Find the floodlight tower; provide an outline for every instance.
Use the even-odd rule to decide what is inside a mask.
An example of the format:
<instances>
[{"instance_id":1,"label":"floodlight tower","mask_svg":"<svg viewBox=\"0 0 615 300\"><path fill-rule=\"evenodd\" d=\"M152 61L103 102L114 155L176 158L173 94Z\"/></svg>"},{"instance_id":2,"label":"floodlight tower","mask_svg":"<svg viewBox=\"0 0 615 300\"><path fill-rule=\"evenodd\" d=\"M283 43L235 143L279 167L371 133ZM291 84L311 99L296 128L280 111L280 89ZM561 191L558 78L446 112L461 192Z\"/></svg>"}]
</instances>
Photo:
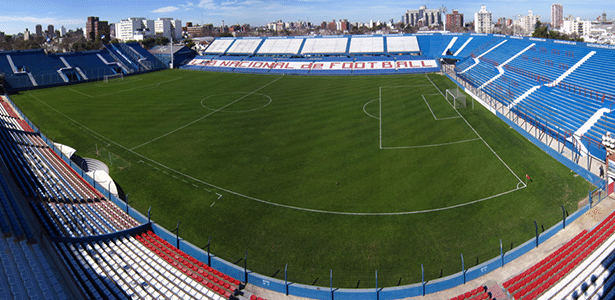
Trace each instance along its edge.
<instances>
[{"instance_id":1,"label":"floodlight tower","mask_svg":"<svg viewBox=\"0 0 615 300\"><path fill-rule=\"evenodd\" d=\"M446 31L446 19L447 7L445 6L441 6L440 8L440 12L443 16L443 21L444 25L443 29L444 27L443 31Z\"/></svg>"}]
</instances>

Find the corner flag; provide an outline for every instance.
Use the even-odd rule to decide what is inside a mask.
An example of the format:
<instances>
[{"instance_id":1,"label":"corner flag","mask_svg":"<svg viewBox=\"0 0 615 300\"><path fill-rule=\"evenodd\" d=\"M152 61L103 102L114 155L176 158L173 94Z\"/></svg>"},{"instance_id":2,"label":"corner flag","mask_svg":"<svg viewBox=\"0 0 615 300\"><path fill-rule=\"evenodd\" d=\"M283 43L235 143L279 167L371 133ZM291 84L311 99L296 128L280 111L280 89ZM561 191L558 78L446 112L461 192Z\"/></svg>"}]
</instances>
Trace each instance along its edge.
<instances>
[{"instance_id":1,"label":"corner flag","mask_svg":"<svg viewBox=\"0 0 615 300\"><path fill-rule=\"evenodd\" d=\"M527 180L529 180L530 182L534 182L533 181L527 173L526 176Z\"/></svg>"}]
</instances>

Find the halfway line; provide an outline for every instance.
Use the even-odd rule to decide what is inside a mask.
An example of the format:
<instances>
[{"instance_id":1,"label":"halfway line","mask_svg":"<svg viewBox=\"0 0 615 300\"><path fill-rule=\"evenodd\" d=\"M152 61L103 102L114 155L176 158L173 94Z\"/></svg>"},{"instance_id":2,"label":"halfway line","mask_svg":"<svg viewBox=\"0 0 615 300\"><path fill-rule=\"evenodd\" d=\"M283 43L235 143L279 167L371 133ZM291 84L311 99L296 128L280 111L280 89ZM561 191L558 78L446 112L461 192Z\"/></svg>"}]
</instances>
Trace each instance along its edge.
<instances>
[{"instance_id":1,"label":"halfway line","mask_svg":"<svg viewBox=\"0 0 615 300\"><path fill-rule=\"evenodd\" d=\"M178 128L158 137L137 146L129 149L131 151L153 142L159 139L163 138L176 132L189 126L202 120L215 113L220 111L233 104L251 95L260 90L277 81L283 77L279 77L274 80L245 95L222 107L215 110L208 114L185 125Z\"/></svg>"}]
</instances>

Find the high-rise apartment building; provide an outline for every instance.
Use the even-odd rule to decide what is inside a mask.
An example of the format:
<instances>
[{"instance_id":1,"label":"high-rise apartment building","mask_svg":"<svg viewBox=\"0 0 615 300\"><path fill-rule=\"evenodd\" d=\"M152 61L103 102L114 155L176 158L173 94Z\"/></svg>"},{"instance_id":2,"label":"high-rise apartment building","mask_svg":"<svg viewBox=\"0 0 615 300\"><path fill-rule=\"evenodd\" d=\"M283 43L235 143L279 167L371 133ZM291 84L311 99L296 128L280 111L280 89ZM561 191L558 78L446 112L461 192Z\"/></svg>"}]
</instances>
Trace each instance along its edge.
<instances>
[{"instance_id":1,"label":"high-rise apartment building","mask_svg":"<svg viewBox=\"0 0 615 300\"><path fill-rule=\"evenodd\" d=\"M464 18L463 14L459 14L458 10L453 10L451 14L447 14L446 17L446 29L452 32L460 32L462 29L464 25Z\"/></svg>"},{"instance_id":2,"label":"high-rise apartment building","mask_svg":"<svg viewBox=\"0 0 615 300\"><path fill-rule=\"evenodd\" d=\"M47 37L50 38L54 38L55 36L55 32L54 25L50 24L51 25L48 25L47 33Z\"/></svg>"},{"instance_id":3,"label":"high-rise apartment building","mask_svg":"<svg viewBox=\"0 0 615 300\"><path fill-rule=\"evenodd\" d=\"M106 37L110 37L110 31L108 21L100 21L98 17L91 16L87 19L84 33L85 37L89 40L94 40L98 38Z\"/></svg>"},{"instance_id":4,"label":"high-rise apartment building","mask_svg":"<svg viewBox=\"0 0 615 300\"><path fill-rule=\"evenodd\" d=\"M478 33L484 33L488 34L492 33L492 13L488 11L487 10L485 5L481 5L481 7L480 11L475 13L474 24L475 31Z\"/></svg>"},{"instance_id":5,"label":"high-rise apartment building","mask_svg":"<svg viewBox=\"0 0 615 300\"><path fill-rule=\"evenodd\" d=\"M146 26L150 23L144 18L127 18L129 19L124 19L117 23L116 24L116 38L122 41L134 40L135 31L150 31L153 36L153 23L151 28Z\"/></svg>"},{"instance_id":6,"label":"high-rise apartment building","mask_svg":"<svg viewBox=\"0 0 615 300\"><path fill-rule=\"evenodd\" d=\"M42 26L41 24L37 24L35 27L35 32L36 36L42 36L43 32L42 31Z\"/></svg>"},{"instance_id":7,"label":"high-rise apartment building","mask_svg":"<svg viewBox=\"0 0 615 300\"><path fill-rule=\"evenodd\" d=\"M170 39L180 39L182 34L181 20L176 20L172 18L158 18L158 20L154 21L155 33L161 35Z\"/></svg>"},{"instance_id":8,"label":"high-rise apartment building","mask_svg":"<svg viewBox=\"0 0 615 300\"><path fill-rule=\"evenodd\" d=\"M533 15L533 11L529 10L527 16L518 16L518 19L516 25L521 28L521 30L520 34L523 35L527 36L531 35L534 31L536 26L537 21L540 21L541 17L536 15Z\"/></svg>"},{"instance_id":9,"label":"high-rise apartment building","mask_svg":"<svg viewBox=\"0 0 615 300\"><path fill-rule=\"evenodd\" d=\"M84 35L89 40L93 40L96 38L95 31L95 27L96 27L95 23L96 23L100 20L98 19L100 18L91 16L87 18Z\"/></svg>"},{"instance_id":10,"label":"high-rise apartment building","mask_svg":"<svg viewBox=\"0 0 615 300\"><path fill-rule=\"evenodd\" d=\"M427 9L426 6L420 6L419 10L407 10L406 14L402 15L402 21L405 25L424 27L422 26L438 26L443 24L442 16L439 9Z\"/></svg>"},{"instance_id":11,"label":"high-rise apartment building","mask_svg":"<svg viewBox=\"0 0 615 300\"><path fill-rule=\"evenodd\" d=\"M563 5L561 4L552 4L551 9L551 25L554 29L558 29L562 28L564 19L563 10Z\"/></svg>"}]
</instances>

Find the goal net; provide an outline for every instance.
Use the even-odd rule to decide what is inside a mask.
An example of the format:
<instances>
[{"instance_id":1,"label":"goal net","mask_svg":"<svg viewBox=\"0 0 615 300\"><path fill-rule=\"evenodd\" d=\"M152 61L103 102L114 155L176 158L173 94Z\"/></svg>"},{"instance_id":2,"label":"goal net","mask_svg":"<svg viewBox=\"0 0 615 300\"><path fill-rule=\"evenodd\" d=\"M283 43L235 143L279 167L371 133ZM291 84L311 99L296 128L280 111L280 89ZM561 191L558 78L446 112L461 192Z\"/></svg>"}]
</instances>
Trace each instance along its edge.
<instances>
[{"instance_id":1,"label":"goal net","mask_svg":"<svg viewBox=\"0 0 615 300\"><path fill-rule=\"evenodd\" d=\"M446 100L455 108L467 107L466 106L466 95L463 93L458 89L447 89L446 92Z\"/></svg>"},{"instance_id":2,"label":"goal net","mask_svg":"<svg viewBox=\"0 0 615 300\"><path fill-rule=\"evenodd\" d=\"M106 84L107 82L108 84L109 80L116 79L123 80L123 73L117 73L119 74L108 75L104 75L104 77L103 79Z\"/></svg>"}]
</instances>

